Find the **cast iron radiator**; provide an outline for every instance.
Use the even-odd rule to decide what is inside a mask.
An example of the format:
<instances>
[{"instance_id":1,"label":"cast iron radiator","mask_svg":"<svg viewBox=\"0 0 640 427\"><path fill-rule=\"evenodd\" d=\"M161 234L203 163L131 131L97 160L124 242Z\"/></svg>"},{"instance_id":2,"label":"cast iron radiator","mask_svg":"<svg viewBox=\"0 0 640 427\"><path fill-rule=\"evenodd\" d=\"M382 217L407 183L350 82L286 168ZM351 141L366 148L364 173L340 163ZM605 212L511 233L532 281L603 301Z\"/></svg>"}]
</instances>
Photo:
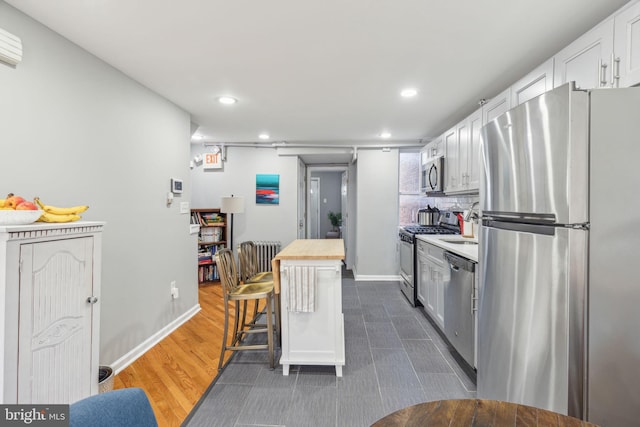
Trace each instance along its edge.
<instances>
[{"instance_id":1,"label":"cast iron radiator","mask_svg":"<svg viewBox=\"0 0 640 427\"><path fill-rule=\"evenodd\" d=\"M254 241L256 246L258 266L258 272L262 272L271 271L271 261L280 250L282 244L278 241Z\"/></svg>"}]
</instances>

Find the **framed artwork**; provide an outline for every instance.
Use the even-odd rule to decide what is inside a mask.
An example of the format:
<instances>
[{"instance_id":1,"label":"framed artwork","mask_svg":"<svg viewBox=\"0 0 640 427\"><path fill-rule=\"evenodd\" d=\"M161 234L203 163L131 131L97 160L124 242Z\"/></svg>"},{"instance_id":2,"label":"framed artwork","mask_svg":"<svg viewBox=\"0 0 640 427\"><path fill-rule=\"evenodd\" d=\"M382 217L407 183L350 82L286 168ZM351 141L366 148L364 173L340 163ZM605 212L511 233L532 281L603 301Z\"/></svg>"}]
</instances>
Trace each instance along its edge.
<instances>
[{"instance_id":1,"label":"framed artwork","mask_svg":"<svg viewBox=\"0 0 640 427\"><path fill-rule=\"evenodd\" d=\"M260 204L279 205L279 174L256 174L256 204Z\"/></svg>"}]
</instances>

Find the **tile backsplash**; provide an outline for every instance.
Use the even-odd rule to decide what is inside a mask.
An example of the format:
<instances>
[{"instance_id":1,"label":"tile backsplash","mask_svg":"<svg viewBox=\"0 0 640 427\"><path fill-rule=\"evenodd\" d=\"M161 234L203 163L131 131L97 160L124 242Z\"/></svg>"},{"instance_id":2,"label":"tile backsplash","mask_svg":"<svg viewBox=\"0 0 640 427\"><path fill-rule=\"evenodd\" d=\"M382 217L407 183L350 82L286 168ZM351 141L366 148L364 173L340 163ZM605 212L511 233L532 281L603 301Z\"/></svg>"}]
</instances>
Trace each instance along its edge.
<instances>
[{"instance_id":1,"label":"tile backsplash","mask_svg":"<svg viewBox=\"0 0 640 427\"><path fill-rule=\"evenodd\" d=\"M463 195L457 196L435 197L426 197L425 199L427 204L432 207L436 207L441 210L463 211L470 208L473 203L479 201L479 195Z\"/></svg>"}]
</instances>

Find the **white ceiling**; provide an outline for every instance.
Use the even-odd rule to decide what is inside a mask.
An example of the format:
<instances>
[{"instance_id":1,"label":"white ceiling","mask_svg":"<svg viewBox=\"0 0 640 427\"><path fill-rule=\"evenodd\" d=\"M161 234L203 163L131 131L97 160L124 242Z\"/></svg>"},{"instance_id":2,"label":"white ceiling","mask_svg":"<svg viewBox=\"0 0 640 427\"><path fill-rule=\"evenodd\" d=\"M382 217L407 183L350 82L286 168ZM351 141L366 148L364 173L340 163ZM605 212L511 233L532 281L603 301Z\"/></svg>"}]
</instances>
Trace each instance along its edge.
<instances>
[{"instance_id":1,"label":"white ceiling","mask_svg":"<svg viewBox=\"0 0 640 427\"><path fill-rule=\"evenodd\" d=\"M318 1L291 0L9 0L5 1L188 111L207 142L258 142L258 133L269 132L272 141L295 143L363 144L380 143L379 132L388 130L394 143L416 142L436 136L477 108L478 99L491 98L620 7L627 0L322 0ZM230 94L240 101L231 107L217 104L217 96ZM418 97L403 100L398 93L407 86L419 89Z\"/></svg>"}]
</instances>

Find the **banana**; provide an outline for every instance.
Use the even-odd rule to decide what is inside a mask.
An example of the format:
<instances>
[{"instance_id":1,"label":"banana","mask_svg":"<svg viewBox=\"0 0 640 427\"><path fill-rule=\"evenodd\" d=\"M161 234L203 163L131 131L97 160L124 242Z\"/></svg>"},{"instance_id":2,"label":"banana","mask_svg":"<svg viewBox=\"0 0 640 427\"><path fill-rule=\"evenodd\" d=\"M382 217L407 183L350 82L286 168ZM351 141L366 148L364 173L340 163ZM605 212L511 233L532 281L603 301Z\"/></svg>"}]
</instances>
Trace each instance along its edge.
<instances>
[{"instance_id":1,"label":"banana","mask_svg":"<svg viewBox=\"0 0 640 427\"><path fill-rule=\"evenodd\" d=\"M62 215L50 213L45 211L40 217L37 221L39 222L58 223L63 223L76 221L82 218L81 216L76 214L62 214Z\"/></svg>"},{"instance_id":2,"label":"banana","mask_svg":"<svg viewBox=\"0 0 640 427\"><path fill-rule=\"evenodd\" d=\"M4 207L6 199L0 199L0 208Z\"/></svg>"},{"instance_id":3,"label":"banana","mask_svg":"<svg viewBox=\"0 0 640 427\"><path fill-rule=\"evenodd\" d=\"M50 205L46 205L42 203L38 196L33 199L39 205L41 209L47 213L58 215L76 215L81 213L87 210L90 207L86 205L82 205L70 207L58 207Z\"/></svg>"}]
</instances>

